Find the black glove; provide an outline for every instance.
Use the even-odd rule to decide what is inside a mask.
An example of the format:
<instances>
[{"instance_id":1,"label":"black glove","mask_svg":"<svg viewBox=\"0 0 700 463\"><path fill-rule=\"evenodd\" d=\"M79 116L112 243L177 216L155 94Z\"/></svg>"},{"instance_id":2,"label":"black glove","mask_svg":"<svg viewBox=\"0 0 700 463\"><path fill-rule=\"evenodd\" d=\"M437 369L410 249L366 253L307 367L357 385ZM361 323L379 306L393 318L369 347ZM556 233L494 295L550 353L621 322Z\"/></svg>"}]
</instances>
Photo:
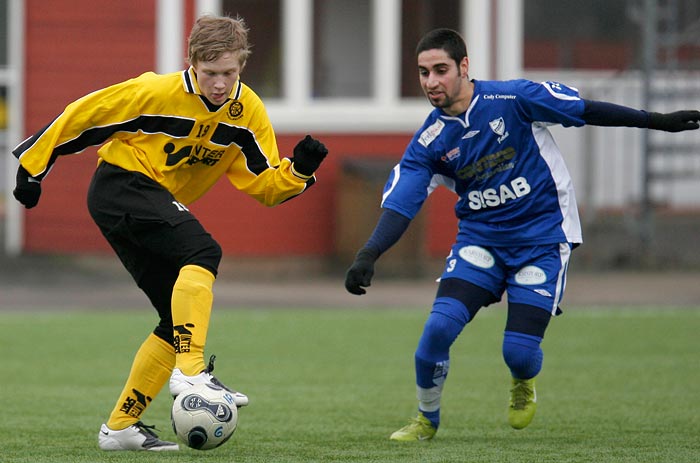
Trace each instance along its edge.
<instances>
[{"instance_id":1,"label":"black glove","mask_svg":"<svg viewBox=\"0 0 700 463\"><path fill-rule=\"evenodd\" d=\"M327 148L319 141L313 138L309 135L305 135L307 136L297 144L293 151L293 164L295 171L302 175L309 176L313 175L320 165L328 153Z\"/></svg>"},{"instance_id":2,"label":"black glove","mask_svg":"<svg viewBox=\"0 0 700 463\"><path fill-rule=\"evenodd\" d=\"M378 257L378 253L370 248L362 248L357 254L353 263L346 273L345 286L348 292L357 295L363 295L367 291L362 287L367 287L371 286L371 280L374 274L374 264Z\"/></svg>"},{"instance_id":3,"label":"black glove","mask_svg":"<svg viewBox=\"0 0 700 463\"><path fill-rule=\"evenodd\" d=\"M15 198L28 209L35 207L38 203L41 192L41 186L40 182L32 177L24 167L20 165L17 171L16 180L16 186L13 192Z\"/></svg>"},{"instance_id":4,"label":"black glove","mask_svg":"<svg viewBox=\"0 0 700 463\"><path fill-rule=\"evenodd\" d=\"M683 110L665 114L653 112L649 112L649 122L648 126L650 129L661 130L669 132L681 132L681 131L698 129L700 126L698 122L700 119L700 111L692 110Z\"/></svg>"}]
</instances>

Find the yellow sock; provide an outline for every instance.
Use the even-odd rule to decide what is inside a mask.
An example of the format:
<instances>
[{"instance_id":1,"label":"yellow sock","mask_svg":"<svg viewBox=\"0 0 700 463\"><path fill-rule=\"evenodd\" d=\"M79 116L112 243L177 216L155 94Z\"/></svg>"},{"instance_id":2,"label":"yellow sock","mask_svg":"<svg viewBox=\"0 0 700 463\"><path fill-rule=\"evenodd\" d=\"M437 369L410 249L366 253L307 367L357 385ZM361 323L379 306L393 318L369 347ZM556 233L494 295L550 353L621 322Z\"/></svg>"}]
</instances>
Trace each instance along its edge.
<instances>
[{"instance_id":1,"label":"yellow sock","mask_svg":"<svg viewBox=\"0 0 700 463\"><path fill-rule=\"evenodd\" d=\"M141 415L169 378L175 363L175 354L172 346L164 340L151 333L142 344L135 356L129 376L116 404L106 424L110 429L117 430L123 429L139 421Z\"/></svg>"},{"instance_id":2,"label":"yellow sock","mask_svg":"<svg viewBox=\"0 0 700 463\"><path fill-rule=\"evenodd\" d=\"M173 288L172 303L172 312L174 336L175 360L175 367L180 369L186 375L197 375L206 368L204 361L204 351L213 299L212 289L215 278L211 272L199 266L192 265L183 266Z\"/></svg>"}]
</instances>

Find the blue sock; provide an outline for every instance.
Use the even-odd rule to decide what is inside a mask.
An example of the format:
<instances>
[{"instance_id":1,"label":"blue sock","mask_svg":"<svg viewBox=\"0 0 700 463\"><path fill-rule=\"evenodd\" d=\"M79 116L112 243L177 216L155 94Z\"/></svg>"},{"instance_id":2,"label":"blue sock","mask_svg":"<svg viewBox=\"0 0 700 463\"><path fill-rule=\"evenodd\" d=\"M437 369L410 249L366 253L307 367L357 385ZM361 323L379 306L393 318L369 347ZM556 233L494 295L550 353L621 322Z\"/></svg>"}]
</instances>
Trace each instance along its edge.
<instances>
[{"instance_id":1,"label":"blue sock","mask_svg":"<svg viewBox=\"0 0 700 463\"><path fill-rule=\"evenodd\" d=\"M509 368L513 377L517 379L530 379L536 376L541 369L543 360L543 353L540 347L541 337L509 331L505 331L502 350L503 357L505 362Z\"/></svg>"},{"instance_id":2,"label":"blue sock","mask_svg":"<svg viewBox=\"0 0 700 463\"><path fill-rule=\"evenodd\" d=\"M428 403L433 402L437 403L437 409L423 410L419 405L419 410L431 423L436 429L440 422L439 402L442 388L449 369L449 348L462 330L464 325L457 317L450 316L454 312L462 313L466 311L463 305L454 299L448 298L438 298L435 302L433 310L427 320L415 354L415 360L416 382L418 387L425 390L433 390L426 399Z\"/></svg>"},{"instance_id":3,"label":"blue sock","mask_svg":"<svg viewBox=\"0 0 700 463\"><path fill-rule=\"evenodd\" d=\"M431 422L432 426L436 429L439 427L440 421L440 411L439 409L435 411L431 412L422 411L419 407L419 412L426 418Z\"/></svg>"}]
</instances>

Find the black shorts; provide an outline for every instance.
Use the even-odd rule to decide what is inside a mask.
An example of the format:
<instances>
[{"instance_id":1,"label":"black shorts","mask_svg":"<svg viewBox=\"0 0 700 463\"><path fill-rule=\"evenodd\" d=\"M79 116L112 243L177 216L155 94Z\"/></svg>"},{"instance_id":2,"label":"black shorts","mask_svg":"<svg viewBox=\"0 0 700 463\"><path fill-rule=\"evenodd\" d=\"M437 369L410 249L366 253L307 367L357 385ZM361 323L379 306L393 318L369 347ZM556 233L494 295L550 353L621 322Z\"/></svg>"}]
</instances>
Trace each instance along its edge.
<instances>
[{"instance_id":1,"label":"black shorts","mask_svg":"<svg viewBox=\"0 0 700 463\"><path fill-rule=\"evenodd\" d=\"M178 202L171 193L154 181L142 174L125 170L116 166L102 162L95 172L88 191L88 209L93 219L128 271L156 308L161 318L161 324L155 333L169 339L172 335L171 303L172 289L181 268L186 265L199 265L216 275L221 258L221 248L186 207Z\"/></svg>"}]
</instances>

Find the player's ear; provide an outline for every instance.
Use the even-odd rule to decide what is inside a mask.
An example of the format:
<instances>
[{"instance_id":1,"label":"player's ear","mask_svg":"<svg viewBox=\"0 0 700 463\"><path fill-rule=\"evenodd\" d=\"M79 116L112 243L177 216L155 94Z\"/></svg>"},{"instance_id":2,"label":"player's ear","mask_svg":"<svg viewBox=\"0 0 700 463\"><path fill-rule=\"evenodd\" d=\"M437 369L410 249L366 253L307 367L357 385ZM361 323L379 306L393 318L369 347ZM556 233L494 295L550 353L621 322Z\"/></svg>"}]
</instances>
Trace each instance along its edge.
<instances>
[{"instance_id":1,"label":"player's ear","mask_svg":"<svg viewBox=\"0 0 700 463\"><path fill-rule=\"evenodd\" d=\"M469 60L467 56L466 56L460 61L459 66L460 77L468 77L469 65Z\"/></svg>"}]
</instances>

